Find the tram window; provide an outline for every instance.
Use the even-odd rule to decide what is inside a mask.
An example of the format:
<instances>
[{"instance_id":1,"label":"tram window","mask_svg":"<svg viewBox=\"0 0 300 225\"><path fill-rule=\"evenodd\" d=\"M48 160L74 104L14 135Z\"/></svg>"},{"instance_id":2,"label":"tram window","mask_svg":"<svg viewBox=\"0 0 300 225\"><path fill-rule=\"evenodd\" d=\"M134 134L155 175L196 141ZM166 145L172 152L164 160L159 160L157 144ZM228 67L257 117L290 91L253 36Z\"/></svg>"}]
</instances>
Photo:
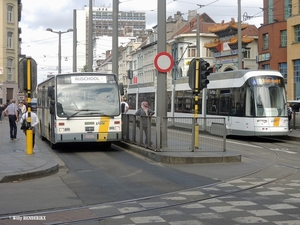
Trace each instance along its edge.
<instances>
[{"instance_id":1,"label":"tram window","mask_svg":"<svg viewBox=\"0 0 300 225\"><path fill-rule=\"evenodd\" d=\"M183 98L181 97L176 97L175 100L175 112L183 112L183 104L182 101L183 103Z\"/></svg>"},{"instance_id":2,"label":"tram window","mask_svg":"<svg viewBox=\"0 0 300 225\"><path fill-rule=\"evenodd\" d=\"M214 98L209 98L207 104L207 112L210 114L218 114L218 99Z\"/></svg>"},{"instance_id":3,"label":"tram window","mask_svg":"<svg viewBox=\"0 0 300 225\"><path fill-rule=\"evenodd\" d=\"M136 110L136 94L128 94L128 101L129 109L134 110Z\"/></svg>"},{"instance_id":4,"label":"tram window","mask_svg":"<svg viewBox=\"0 0 300 225\"><path fill-rule=\"evenodd\" d=\"M176 112L183 112L183 91L178 91L175 93L174 110Z\"/></svg>"},{"instance_id":5,"label":"tram window","mask_svg":"<svg viewBox=\"0 0 300 225\"><path fill-rule=\"evenodd\" d=\"M190 98L185 98L184 101L183 108L183 112L190 113L192 112L192 99Z\"/></svg>"},{"instance_id":6,"label":"tram window","mask_svg":"<svg viewBox=\"0 0 300 225\"><path fill-rule=\"evenodd\" d=\"M171 112L171 108L172 98L172 93L171 92L167 92L167 112Z\"/></svg>"},{"instance_id":7,"label":"tram window","mask_svg":"<svg viewBox=\"0 0 300 225\"><path fill-rule=\"evenodd\" d=\"M222 114L229 115L231 111L231 99L230 95L227 94L222 96L221 94L220 101L220 109L219 111L222 116Z\"/></svg>"},{"instance_id":8,"label":"tram window","mask_svg":"<svg viewBox=\"0 0 300 225\"><path fill-rule=\"evenodd\" d=\"M155 111L155 93L140 93L138 99L138 106L139 108L141 104L144 100L145 101L148 103L149 107L150 108Z\"/></svg>"}]
</instances>

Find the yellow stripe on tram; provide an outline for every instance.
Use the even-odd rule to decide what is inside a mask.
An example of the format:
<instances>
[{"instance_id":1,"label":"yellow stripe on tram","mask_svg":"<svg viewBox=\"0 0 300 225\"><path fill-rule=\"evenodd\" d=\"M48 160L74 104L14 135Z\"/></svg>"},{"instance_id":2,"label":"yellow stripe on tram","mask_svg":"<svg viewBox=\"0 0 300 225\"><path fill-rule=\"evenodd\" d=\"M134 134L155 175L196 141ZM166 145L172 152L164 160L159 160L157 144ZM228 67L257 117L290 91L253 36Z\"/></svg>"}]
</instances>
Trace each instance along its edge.
<instances>
[{"instance_id":1,"label":"yellow stripe on tram","mask_svg":"<svg viewBox=\"0 0 300 225\"><path fill-rule=\"evenodd\" d=\"M99 129L98 133L99 133L98 137L98 141L107 141L109 125L110 123L110 117L101 117L100 120Z\"/></svg>"}]
</instances>

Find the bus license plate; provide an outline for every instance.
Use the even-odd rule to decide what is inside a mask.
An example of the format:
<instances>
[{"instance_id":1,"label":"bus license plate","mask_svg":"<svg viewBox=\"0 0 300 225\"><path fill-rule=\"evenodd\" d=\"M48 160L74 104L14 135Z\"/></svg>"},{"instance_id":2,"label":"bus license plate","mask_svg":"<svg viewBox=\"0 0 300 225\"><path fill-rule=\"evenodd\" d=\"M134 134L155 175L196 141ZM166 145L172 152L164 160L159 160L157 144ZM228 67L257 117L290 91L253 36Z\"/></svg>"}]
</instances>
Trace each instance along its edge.
<instances>
[{"instance_id":1,"label":"bus license plate","mask_svg":"<svg viewBox=\"0 0 300 225\"><path fill-rule=\"evenodd\" d=\"M88 134L84 136L86 137L84 138L89 139L94 139L96 137L92 134Z\"/></svg>"}]
</instances>

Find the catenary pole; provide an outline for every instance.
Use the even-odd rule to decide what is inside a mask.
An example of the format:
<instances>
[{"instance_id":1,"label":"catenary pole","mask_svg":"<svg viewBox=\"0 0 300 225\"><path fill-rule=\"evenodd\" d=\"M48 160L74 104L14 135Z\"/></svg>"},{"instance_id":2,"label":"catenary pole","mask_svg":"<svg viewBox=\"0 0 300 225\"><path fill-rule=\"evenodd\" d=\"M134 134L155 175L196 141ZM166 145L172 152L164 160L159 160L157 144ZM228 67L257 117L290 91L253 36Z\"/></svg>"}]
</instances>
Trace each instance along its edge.
<instances>
[{"instance_id":1,"label":"catenary pole","mask_svg":"<svg viewBox=\"0 0 300 225\"><path fill-rule=\"evenodd\" d=\"M167 117L167 103L166 98L167 82L166 84L167 77L167 73L164 73L157 71L157 102L156 115L161 121L162 122L161 127L161 132L159 136L156 138L160 139L159 143L157 147L158 148L166 143L166 136L164 131L163 133L163 129L166 128L163 124L163 117ZM157 0L158 15L157 19L158 23L158 27L157 34L158 32L157 49L157 53L164 52L166 51L166 0Z\"/></svg>"},{"instance_id":2,"label":"catenary pole","mask_svg":"<svg viewBox=\"0 0 300 225\"><path fill-rule=\"evenodd\" d=\"M77 12L75 8L73 11L73 72L77 72Z\"/></svg>"},{"instance_id":3,"label":"catenary pole","mask_svg":"<svg viewBox=\"0 0 300 225\"><path fill-rule=\"evenodd\" d=\"M241 25L241 0L237 0L238 2L238 69L242 69L242 42Z\"/></svg>"},{"instance_id":4,"label":"catenary pole","mask_svg":"<svg viewBox=\"0 0 300 225\"><path fill-rule=\"evenodd\" d=\"M88 72L92 72L93 70L92 65L93 67L93 7L92 0L89 0L89 18L88 41Z\"/></svg>"},{"instance_id":5,"label":"catenary pole","mask_svg":"<svg viewBox=\"0 0 300 225\"><path fill-rule=\"evenodd\" d=\"M112 46L112 72L118 76L118 23L119 5L119 0L113 0L113 29Z\"/></svg>"}]
</instances>

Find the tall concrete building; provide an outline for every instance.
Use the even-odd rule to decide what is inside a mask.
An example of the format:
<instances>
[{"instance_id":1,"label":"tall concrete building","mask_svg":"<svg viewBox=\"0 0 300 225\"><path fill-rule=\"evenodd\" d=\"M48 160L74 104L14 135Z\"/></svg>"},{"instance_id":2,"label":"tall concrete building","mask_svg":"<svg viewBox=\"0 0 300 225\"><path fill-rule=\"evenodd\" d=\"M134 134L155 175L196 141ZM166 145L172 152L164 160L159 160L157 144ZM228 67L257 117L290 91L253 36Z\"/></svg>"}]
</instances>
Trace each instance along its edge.
<instances>
[{"instance_id":1,"label":"tall concrete building","mask_svg":"<svg viewBox=\"0 0 300 225\"><path fill-rule=\"evenodd\" d=\"M266 69L279 70L284 75L286 83L288 100L300 99L300 21L300 4L299 0L264 0L264 18L262 26L259 29L258 55L257 60L260 69Z\"/></svg>"},{"instance_id":2,"label":"tall concrete building","mask_svg":"<svg viewBox=\"0 0 300 225\"><path fill-rule=\"evenodd\" d=\"M89 14L89 7L85 7L80 10L76 10L77 42L77 69L80 70L87 64L88 58L87 52L88 52ZM119 37L133 37L140 36L145 33L146 25L146 16L145 12L127 11L120 11L118 18L119 24L118 29ZM112 8L108 7L93 7L93 40L96 40L97 37L104 36L112 36L113 28L113 13ZM105 43L103 43L104 48L104 52L110 49L105 49ZM95 48L95 41L93 45Z\"/></svg>"},{"instance_id":3,"label":"tall concrete building","mask_svg":"<svg viewBox=\"0 0 300 225\"><path fill-rule=\"evenodd\" d=\"M0 3L0 53L0 104L6 103L13 98L17 99L18 95L18 67L20 47L19 36L21 30L20 30L18 26L21 19L21 11L22 9L21 0L1 0Z\"/></svg>"}]
</instances>

